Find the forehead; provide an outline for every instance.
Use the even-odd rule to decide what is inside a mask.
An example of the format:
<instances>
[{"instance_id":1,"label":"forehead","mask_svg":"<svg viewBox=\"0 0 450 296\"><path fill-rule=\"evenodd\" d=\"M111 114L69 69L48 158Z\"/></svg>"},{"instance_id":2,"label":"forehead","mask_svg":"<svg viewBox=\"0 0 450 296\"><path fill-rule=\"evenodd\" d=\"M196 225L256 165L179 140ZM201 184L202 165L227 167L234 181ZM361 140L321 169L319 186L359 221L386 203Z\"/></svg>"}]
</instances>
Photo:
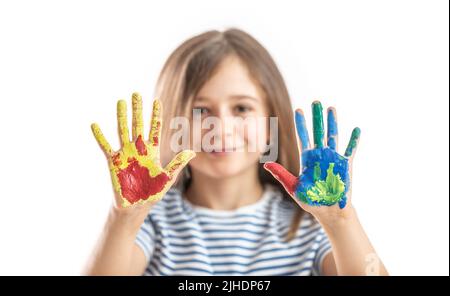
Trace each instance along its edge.
<instances>
[{"instance_id":1,"label":"forehead","mask_svg":"<svg viewBox=\"0 0 450 296\"><path fill-rule=\"evenodd\" d=\"M218 67L214 74L203 86L197 94L197 99L205 100L220 99L224 99L232 97L246 97L255 98L262 101L263 93L256 81L252 78L245 65L241 62L239 58L231 56L224 59Z\"/></svg>"}]
</instances>

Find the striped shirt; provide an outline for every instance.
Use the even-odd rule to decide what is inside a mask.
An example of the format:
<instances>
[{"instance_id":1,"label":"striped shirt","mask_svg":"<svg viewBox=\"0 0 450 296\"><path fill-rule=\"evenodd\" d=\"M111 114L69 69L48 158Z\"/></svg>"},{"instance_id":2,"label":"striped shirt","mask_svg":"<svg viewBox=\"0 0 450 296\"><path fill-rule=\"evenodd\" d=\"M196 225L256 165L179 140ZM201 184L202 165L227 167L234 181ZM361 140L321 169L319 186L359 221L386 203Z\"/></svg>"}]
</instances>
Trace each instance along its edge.
<instances>
[{"instance_id":1,"label":"striped shirt","mask_svg":"<svg viewBox=\"0 0 450 296\"><path fill-rule=\"evenodd\" d=\"M265 184L265 189L261 198L255 203L229 211L214 210L194 205L184 198L178 189L170 189L161 201L154 205L137 234L136 243L143 251L148 261L144 275L320 275L322 262L325 256L331 249L330 243L319 223L315 222L309 215L305 215L300 224L293 239L286 242L285 238L290 226L296 204L286 200L275 186Z\"/></svg>"}]
</instances>

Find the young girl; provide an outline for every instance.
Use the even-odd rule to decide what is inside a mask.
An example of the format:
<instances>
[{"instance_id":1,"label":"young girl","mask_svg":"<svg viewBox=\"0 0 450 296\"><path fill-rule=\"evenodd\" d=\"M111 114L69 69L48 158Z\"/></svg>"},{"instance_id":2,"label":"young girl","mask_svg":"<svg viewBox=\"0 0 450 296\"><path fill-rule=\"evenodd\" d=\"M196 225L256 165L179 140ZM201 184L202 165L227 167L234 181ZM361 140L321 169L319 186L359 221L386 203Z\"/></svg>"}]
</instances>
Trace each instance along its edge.
<instances>
[{"instance_id":1,"label":"young girl","mask_svg":"<svg viewBox=\"0 0 450 296\"><path fill-rule=\"evenodd\" d=\"M281 75L269 53L251 36L237 29L231 29L223 32L210 31L189 39L177 48L168 59L159 77L153 111L152 125L148 142L142 139L142 103L139 94L133 94L133 127L131 140L128 132L125 101L118 101L119 132L123 148L114 153L95 123L92 127L94 134L107 156L115 193L115 202L111 209L102 235L84 273L90 275L361 275L387 275L387 271L376 254L360 224L351 202L351 165L360 131L356 128L344 157L336 153L337 130L335 109L330 108L327 113L328 119L327 138L324 142L321 103L313 102L314 143L310 143L302 110L297 110L294 123L289 95ZM177 154L170 142L176 130L170 127L170 120L181 116L193 121L193 110L199 110L202 122L211 117L219 118L220 132L214 132L215 146L213 152L185 150ZM270 142L270 137L264 129L250 129L232 144L228 144L244 118L278 117L277 163L261 163L262 149L250 150L250 132L263 136L263 142ZM190 131L189 138L192 147L199 144ZM201 135L212 131L201 129ZM298 150L296 129L300 146Z\"/></svg>"}]
</instances>

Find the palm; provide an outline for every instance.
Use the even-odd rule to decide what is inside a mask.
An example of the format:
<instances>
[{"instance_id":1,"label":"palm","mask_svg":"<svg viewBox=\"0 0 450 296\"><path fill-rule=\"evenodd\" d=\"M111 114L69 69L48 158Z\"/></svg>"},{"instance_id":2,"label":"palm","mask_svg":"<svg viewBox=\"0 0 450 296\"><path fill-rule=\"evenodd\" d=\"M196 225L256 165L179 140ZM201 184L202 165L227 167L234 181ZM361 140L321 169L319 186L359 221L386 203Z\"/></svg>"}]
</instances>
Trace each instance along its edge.
<instances>
[{"instance_id":1,"label":"palm","mask_svg":"<svg viewBox=\"0 0 450 296\"><path fill-rule=\"evenodd\" d=\"M302 110L297 110L295 118L298 136L300 141L302 154L301 153L302 167L300 177L294 177L285 169L281 165L274 163L266 163L265 168L272 173L275 178L279 180L294 199L297 202L306 210L310 212L314 212L321 211L316 206L332 206L338 204L342 210L346 205L350 195L351 163L360 133L359 127L354 129L348 146L343 157L336 152L337 144L337 126L335 110L331 108L328 109L327 124L328 122L326 146L324 143L324 131L323 124L322 107L320 102L315 101L312 106L313 112L313 123L314 147L310 146L308 133L306 127L304 116Z\"/></svg>"},{"instance_id":2,"label":"palm","mask_svg":"<svg viewBox=\"0 0 450 296\"><path fill-rule=\"evenodd\" d=\"M143 204L160 200L175 181L178 174L181 170L196 154L192 151L188 150L180 152L164 169L160 163L160 156L159 141L161 133L161 103L157 100L154 101L151 125L151 129L148 142L143 139L142 106L142 100L139 94L135 93L132 98L133 108L133 118L132 141L130 141L127 123L126 101L120 100L117 105L118 127L122 148L114 153L106 140L97 124L92 124L92 130L96 139L107 157L114 189L118 197L121 207L128 207L135 204Z\"/></svg>"},{"instance_id":3,"label":"palm","mask_svg":"<svg viewBox=\"0 0 450 296\"><path fill-rule=\"evenodd\" d=\"M345 207L346 201L346 195L348 188L349 181L348 164L348 160L329 147L307 150L302 153L302 173L299 178L299 183L296 192L297 197L303 202L310 205L325 205L329 206L338 203L341 208Z\"/></svg>"}]
</instances>

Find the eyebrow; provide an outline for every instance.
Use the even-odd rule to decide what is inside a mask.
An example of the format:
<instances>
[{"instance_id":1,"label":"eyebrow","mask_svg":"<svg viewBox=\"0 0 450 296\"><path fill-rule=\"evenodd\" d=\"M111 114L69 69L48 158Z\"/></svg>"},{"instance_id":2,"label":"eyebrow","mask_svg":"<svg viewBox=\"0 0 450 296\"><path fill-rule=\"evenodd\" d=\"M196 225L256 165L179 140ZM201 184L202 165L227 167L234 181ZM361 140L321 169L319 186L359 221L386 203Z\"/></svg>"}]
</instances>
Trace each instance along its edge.
<instances>
[{"instance_id":1,"label":"eyebrow","mask_svg":"<svg viewBox=\"0 0 450 296\"><path fill-rule=\"evenodd\" d=\"M255 101L257 102L261 101L259 99L248 95L232 95L231 98L236 99L250 99Z\"/></svg>"},{"instance_id":2,"label":"eyebrow","mask_svg":"<svg viewBox=\"0 0 450 296\"><path fill-rule=\"evenodd\" d=\"M254 101L259 102L260 100L252 96L246 95L242 95L238 94L240 95L231 95L230 98L233 99L250 99ZM208 99L208 97L200 96L198 96L193 100L198 101L207 101Z\"/></svg>"}]
</instances>

